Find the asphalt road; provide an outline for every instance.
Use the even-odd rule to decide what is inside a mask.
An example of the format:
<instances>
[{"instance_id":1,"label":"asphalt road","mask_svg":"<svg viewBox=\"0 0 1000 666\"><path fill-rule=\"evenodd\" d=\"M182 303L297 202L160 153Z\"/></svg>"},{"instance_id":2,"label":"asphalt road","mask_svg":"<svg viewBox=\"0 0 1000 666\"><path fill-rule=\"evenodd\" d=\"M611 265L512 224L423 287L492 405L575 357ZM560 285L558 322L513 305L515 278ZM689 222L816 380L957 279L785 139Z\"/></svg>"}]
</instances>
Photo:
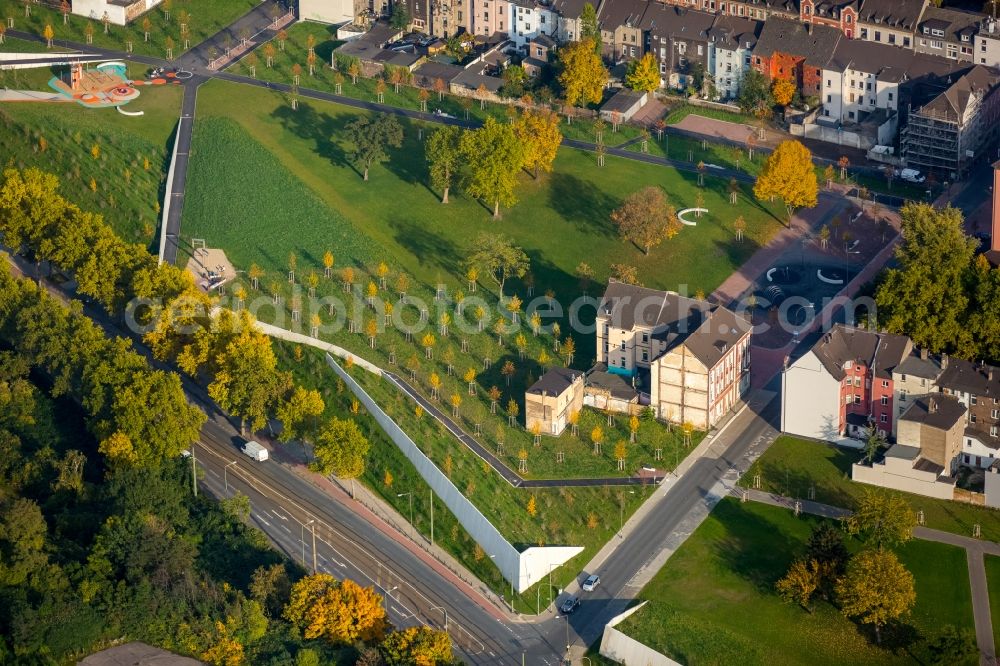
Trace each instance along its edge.
<instances>
[{"instance_id":1,"label":"asphalt road","mask_svg":"<svg viewBox=\"0 0 1000 666\"><path fill-rule=\"evenodd\" d=\"M182 217L187 173L189 162L196 108L197 88L205 80L201 77L195 77L188 80L184 86L181 113L176 130L176 142L177 152L173 159L173 179L170 183L170 191L165 193L170 200L165 227L162 231L167 239L163 247L163 261L172 264L176 264L180 242L180 226Z\"/></svg>"}]
</instances>

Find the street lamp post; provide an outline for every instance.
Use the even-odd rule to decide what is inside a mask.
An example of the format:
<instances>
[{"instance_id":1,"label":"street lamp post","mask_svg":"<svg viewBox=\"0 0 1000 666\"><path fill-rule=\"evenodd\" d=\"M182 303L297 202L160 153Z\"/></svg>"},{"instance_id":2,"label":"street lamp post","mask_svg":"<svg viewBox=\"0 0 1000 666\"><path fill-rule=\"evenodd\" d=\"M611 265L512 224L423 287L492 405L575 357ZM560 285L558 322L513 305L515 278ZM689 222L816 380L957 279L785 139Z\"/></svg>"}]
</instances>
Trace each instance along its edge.
<instances>
[{"instance_id":1,"label":"street lamp post","mask_svg":"<svg viewBox=\"0 0 1000 666\"><path fill-rule=\"evenodd\" d=\"M400 493L396 496L399 497L408 496L409 500L410 519L411 527L413 527L413 495L412 491L404 493Z\"/></svg>"},{"instance_id":2,"label":"street lamp post","mask_svg":"<svg viewBox=\"0 0 1000 666\"><path fill-rule=\"evenodd\" d=\"M195 452L196 450L194 442L191 447L192 478L192 485L194 497L197 497L198 493L197 482L196 459Z\"/></svg>"},{"instance_id":3,"label":"street lamp post","mask_svg":"<svg viewBox=\"0 0 1000 666\"><path fill-rule=\"evenodd\" d=\"M623 513L624 493L619 493L620 507L620 527L618 535L620 539L623 538ZM636 491L630 490L628 493L634 495Z\"/></svg>"},{"instance_id":4,"label":"street lamp post","mask_svg":"<svg viewBox=\"0 0 1000 666\"><path fill-rule=\"evenodd\" d=\"M569 623L569 615L563 615L561 616L557 616L557 619L560 618L565 620L566 626L566 654L568 658L570 652L570 648Z\"/></svg>"},{"instance_id":5,"label":"street lamp post","mask_svg":"<svg viewBox=\"0 0 1000 666\"><path fill-rule=\"evenodd\" d=\"M441 610L444 615L444 631L448 632L449 623L448 616L448 612L446 607L440 606L432 606L429 610L433 611L434 610Z\"/></svg>"},{"instance_id":6,"label":"street lamp post","mask_svg":"<svg viewBox=\"0 0 1000 666\"><path fill-rule=\"evenodd\" d=\"M300 534L301 556L302 564L305 568L306 564L304 550L304 528L307 526L314 525L315 519L311 519L305 523L300 523ZM315 527L313 526L312 530L313 534L312 552L313 554L313 573L316 574L316 559L315 536Z\"/></svg>"},{"instance_id":7,"label":"street lamp post","mask_svg":"<svg viewBox=\"0 0 1000 666\"><path fill-rule=\"evenodd\" d=\"M388 614L388 601L391 597L391 593L399 588L398 584L387 590L384 600L386 614Z\"/></svg>"},{"instance_id":8,"label":"street lamp post","mask_svg":"<svg viewBox=\"0 0 1000 666\"><path fill-rule=\"evenodd\" d=\"M234 460L231 462L224 466L224 483L226 492L228 493L228 469L229 467L237 464L238 460Z\"/></svg>"}]
</instances>

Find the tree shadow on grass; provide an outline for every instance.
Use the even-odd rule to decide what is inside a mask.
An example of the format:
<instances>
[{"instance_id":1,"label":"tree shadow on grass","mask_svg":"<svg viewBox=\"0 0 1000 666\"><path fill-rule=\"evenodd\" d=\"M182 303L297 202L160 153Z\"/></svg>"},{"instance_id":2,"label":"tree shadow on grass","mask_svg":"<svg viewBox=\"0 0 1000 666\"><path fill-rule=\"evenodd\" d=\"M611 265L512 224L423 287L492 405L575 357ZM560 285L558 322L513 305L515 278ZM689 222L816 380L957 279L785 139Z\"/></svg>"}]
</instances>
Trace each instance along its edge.
<instances>
[{"instance_id":1,"label":"tree shadow on grass","mask_svg":"<svg viewBox=\"0 0 1000 666\"><path fill-rule=\"evenodd\" d=\"M713 514L717 520L725 525L727 536L722 539L715 548L719 558L727 569L749 582L760 594L775 595L775 584L787 571L790 565L801 553L804 548L804 542L790 538L775 524L746 509L740 504L732 502L721 502L716 507Z\"/></svg>"},{"instance_id":2,"label":"tree shadow on grass","mask_svg":"<svg viewBox=\"0 0 1000 666\"><path fill-rule=\"evenodd\" d=\"M433 262L439 265L446 274L452 275L464 273L458 259L462 254L462 250L451 240L430 230L426 225L420 225L408 218L393 218L386 221L393 230L395 240L413 256L421 258L421 262Z\"/></svg>"},{"instance_id":3,"label":"tree shadow on grass","mask_svg":"<svg viewBox=\"0 0 1000 666\"><path fill-rule=\"evenodd\" d=\"M334 116L324 113L318 113L310 103L300 101L297 110L293 110L288 106L279 106L271 115L280 122L284 128L304 140L313 142L318 155L326 159L335 167L347 166L361 178L362 173L349 159L347 153L332 137L344 135L351 116Z\"/></svg>"},{"instance_id":4,"label":"tree shadow on grass","mask_svg":"<svg viewBox=\"0 0 1000 666\"><path fill-rule=\"evenodd\" d=\"M549 175L549 204L560 216L574 224L580 232L602 236L606 238L615 238L617 234L610 220L610 214L620 202L584 180L565 173L555 172Z\"/></svg>"}]
</instances>

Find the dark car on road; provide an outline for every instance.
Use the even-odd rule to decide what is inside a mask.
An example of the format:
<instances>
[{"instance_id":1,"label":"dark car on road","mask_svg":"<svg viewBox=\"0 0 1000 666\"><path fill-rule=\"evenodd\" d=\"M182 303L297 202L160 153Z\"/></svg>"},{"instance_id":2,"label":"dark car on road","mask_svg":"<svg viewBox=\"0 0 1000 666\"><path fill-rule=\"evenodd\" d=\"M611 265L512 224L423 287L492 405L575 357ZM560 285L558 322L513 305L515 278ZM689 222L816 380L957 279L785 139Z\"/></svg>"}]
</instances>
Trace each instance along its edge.
<instances>
[{"instance_id":1,"label":"dark car on road","mask_svg":"<svg viewBox=\"0 0 1000 666\"><path fill-rule=\"evenodd\" d=\"M566 615L572 614L580 605L580 598L573 596L571 596L562 602L559 608L560 612Z\"/></svg>"}]
</instances>

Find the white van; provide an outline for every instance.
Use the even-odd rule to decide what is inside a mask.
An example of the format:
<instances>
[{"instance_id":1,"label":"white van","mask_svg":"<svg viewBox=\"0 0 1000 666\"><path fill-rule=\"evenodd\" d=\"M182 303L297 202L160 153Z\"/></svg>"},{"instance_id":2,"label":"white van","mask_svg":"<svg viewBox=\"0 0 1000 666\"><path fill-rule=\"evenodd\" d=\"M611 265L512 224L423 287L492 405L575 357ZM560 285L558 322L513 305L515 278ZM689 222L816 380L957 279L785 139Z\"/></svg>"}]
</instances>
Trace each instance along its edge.
<instances>
[{"instance_id":1,"label":"white van","mask_svg":"<svg viewBox=\"0 0 1000 666\"><path fill-rule=\"evenodd\" d=\"M260 444L254 441L247 441L242 448L242 452L254 460L258 462L266 461L269 457L269 453L267 449Z\"/></svg>"}]
</instances>

